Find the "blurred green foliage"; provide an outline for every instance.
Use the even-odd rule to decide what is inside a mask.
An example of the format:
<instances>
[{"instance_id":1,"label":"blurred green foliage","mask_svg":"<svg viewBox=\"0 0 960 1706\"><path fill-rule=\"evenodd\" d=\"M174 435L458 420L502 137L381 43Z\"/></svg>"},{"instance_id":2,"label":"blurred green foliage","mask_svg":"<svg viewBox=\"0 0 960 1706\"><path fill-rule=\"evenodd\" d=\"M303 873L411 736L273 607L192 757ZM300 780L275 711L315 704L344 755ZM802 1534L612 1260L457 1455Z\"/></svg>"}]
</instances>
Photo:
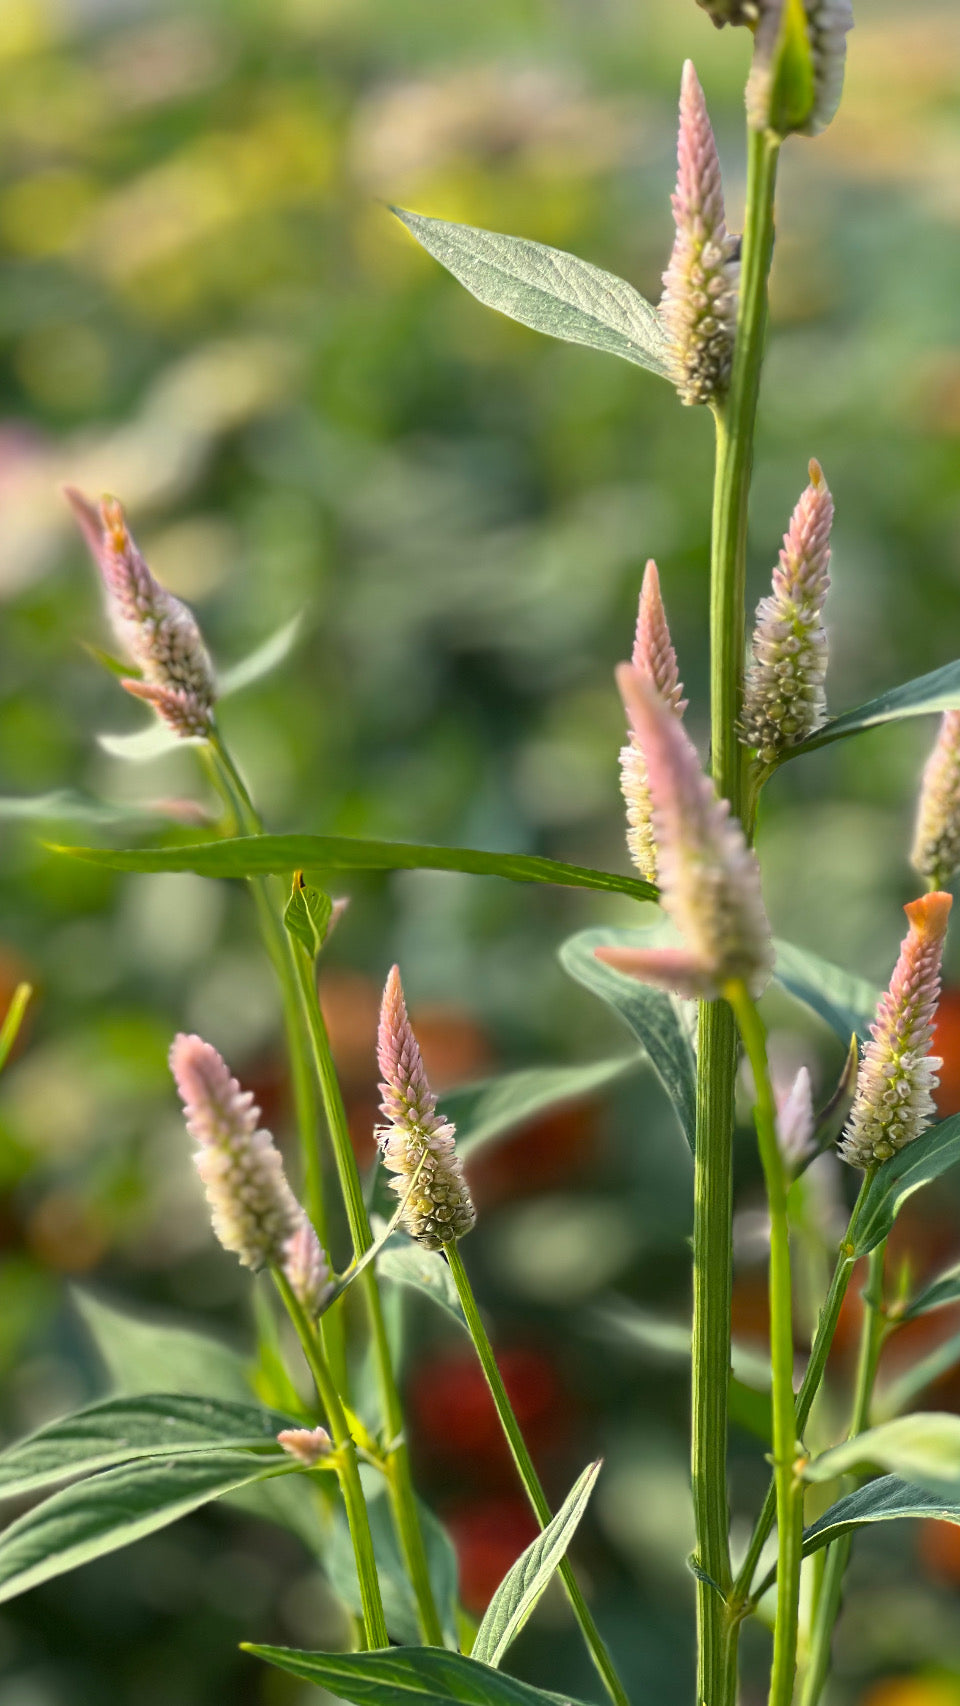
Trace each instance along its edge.
<instances>
[{"instance_id":1,"label":"blurred green foliage","mask_svg":"<svg viewBox=\"0 0 960 1706\"><path fill-rule=\"evenodd\" d=\"M626 867L615 762L622 721L610 671L628 647L643 560L657 556L696 731L704 731L710 421L630 365L544 340L484 311L423 256L385 210L386 201L567 247L655 293L669 247L675 100L682 57L695 57L714 114L734 227L742 194L741 98L746 32L720 32L687 0L4 0L0 12L0 680L0 790L16 797L64 790L117 807L119 839L161 827L173 801L206 798L190 752L135 766L107 755L96 739L144 722L81 644L106 642L96 586L58 491L62 480L120 495L156 574L194 605L224 666L302 608L307 629L292 661L227 707L225 729L271 827L456 842ZM955 278L960 226L960 18L950 0L860 0L842 114L823 138L786 149L751 531L751 596L760 596L810 455L821 460L837 500L829 691L835 711L954 657L960 638L960 370ZM212 1323L238 1342L250 1327L244 1279L211 1244L166 1077L165 1048L175 1026L202 1028L256 1087L269 1119L287 1122L274 995L243 892L185 877L115 879L44 853L36 823L5 817L0 858L0 994L27 975L40 992L0 1100L0 1354L5 1429L15 1434L95 1388L98 1371L66 1292L72 1279ZM525 1368L537 1451L555 1493L601 1448L607 1464L582 1552L636 1700L685 1701L691 1675L684 1378L613 1354L589 1325L589 1304L613 1285L682 1319L687 1291L688 1159L658 1090L646 1077L532 1132L480 1175L481 1226L468 1247L503 1342ZM337 1641L338 1613L297 1540L218 1510L5 1609L0 1628L0 1706L188 1706L226 1697L269 1705L318 1696L236 1654L236 1640ZM376 988L399 956L435 1078L450 1083L505 1065L583 1058L623 1046L613 1016L560 973L554 947L578 926L634 922L630 902L412 872L360 882L326 957L325 994L359 1140L370 1140ZM771 784L761 824L766 893L777 932L883 980L899 937L913 794L931 726L904 724L802 759ZM893 1706L946 1706L960 1699L955 1561L907 1534L861 1542L838 1646L839 1698ZM478 1504L464 1494L464 1460L431 1424L460 1378L445 1329L417 1313L411 1376L421 1477L481 1584L523 1516L494 1450ZM545 1601L517 1653L543 1685L590 1690L562 1607ZM823 1094L838 1057L783 1004L784 1047L820 1059ZM759 1449L736 1435L735 1492L752 1502L766 1474ZM957 1203L942 1193L923 1247L950 1254ZM758 1270L744 1265L738 1304L749 1336ZM91 835L54 805L48 830ZM742 1191L749 1206L756 1170L745 1140Z\"/></svg>"}]
</instances>

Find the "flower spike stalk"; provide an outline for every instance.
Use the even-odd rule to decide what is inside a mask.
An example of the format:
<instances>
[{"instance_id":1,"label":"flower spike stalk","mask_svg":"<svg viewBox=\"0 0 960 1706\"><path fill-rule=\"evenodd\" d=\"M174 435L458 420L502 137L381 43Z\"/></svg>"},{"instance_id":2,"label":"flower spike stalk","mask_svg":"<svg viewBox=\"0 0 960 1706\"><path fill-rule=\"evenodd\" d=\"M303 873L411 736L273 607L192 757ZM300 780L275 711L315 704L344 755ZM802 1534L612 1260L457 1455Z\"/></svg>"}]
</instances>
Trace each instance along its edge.
<instances>
[{"instance_id":1,"label":"flower spike stalk","mask_svg":"<svg viewBox=\"0 0 960 1706\"><path fill-rule=\"evenodd\" d=\"M924 769L919 800L911 863L916 871L937 888L944 888L960 868L960 711L947 711L942 718L937 741Z\"/></svg>"},{"instance_id":2,"label":"flower spike stalk","mask_svg":"<svg viewBox=\"0 0 960 1706\"><path fill-rule=\"evenodd\" d=\"M151 704L173 732L183 738L208 738L212 730L216 688L212 665L193 613L156 581L130 534L121 505L114 499L104 498L98 508L72 487L65 492L101 574L109 612L118 639L141 672L142 678L123 678L121 684L127 692Z\"/></svg>"},{"instance_id":3,"label":"flower spike stalk","mask_svg":"<svg viewBox=\"0 0 960 1706\"><path fill-rule=\"evenodd\" d=\"M840 1144L840 1156L853 1166L867 1171L895 1154L925 1131L936 1111L932 1093L942 1061L929 1053L939 992L943 947L952 901L950 894L933 891L904 907L909 924L888 989L882 996L860 1068L853 1107Z\"/></svg>"},{"instance_id":4,"label":"flower spike stalk","mask_svg":"<svg viewBox=\"0 0 960 1706\"><path fill-rule=\"evenodd\" d=\"M763 763L773 762L783 750L803 740L824 724L826 705L824 685L827 663L827 641L821 617L829 585L830 536L834 512L832 498L817 461L809 462L810 483L796 504L773 577L773 591L758 604L742 717L743 739L756 748Z\"/></svg>"},{"instance_id":5,"label":"flower spike stalk","mask_svg":"<svg viewBox=\"0 0 960 1706\"><path fill-rule=\"evenodd\" d=\"M606 947L595 950L599 959L640 979L694 998L715 999L731 981L743 981L754 996L763 990L773 967L771 937L761 895L758 863L741 828L702 771L697 753L675 714L630 665L620 665L616 676L629 718L646 764L661 877L661 902L683 937L683 948L652 950Z\"/></svg>"},{"instance_id":6,"label":"flower spike stalk","mask_svg":"<svg viewBox=\"0 0 960 1706\"><path fill-rule=\"evenodd\" d=\"M660 314L670 340L674 382L683 404L715 403L728 389L736 317L739 270L739 241L727 233L719 157L702 89L691 61L685 61L681 82L677 188L672 198L676 235L670 261L664 275Z\"/></svg>"},{"instance_id":7,"label":"flower spike stalk","mask_svg":"<svg viewBox=\"0 0 960 1706\"><path fill-rule=\"evenodd\" d=\"M655 561L647 561L640 596L632 664L639 677L649 682L678 717L682 718L687 702L683 699L676 654L671 639L660 592L659 577ZM627 810L628 831L627 840L632 859L641 876L654 884L657 880L657 859L652 817L653 808L642 750L633 732L620 752L621 788Z\"/></svg>"}]
</instances>

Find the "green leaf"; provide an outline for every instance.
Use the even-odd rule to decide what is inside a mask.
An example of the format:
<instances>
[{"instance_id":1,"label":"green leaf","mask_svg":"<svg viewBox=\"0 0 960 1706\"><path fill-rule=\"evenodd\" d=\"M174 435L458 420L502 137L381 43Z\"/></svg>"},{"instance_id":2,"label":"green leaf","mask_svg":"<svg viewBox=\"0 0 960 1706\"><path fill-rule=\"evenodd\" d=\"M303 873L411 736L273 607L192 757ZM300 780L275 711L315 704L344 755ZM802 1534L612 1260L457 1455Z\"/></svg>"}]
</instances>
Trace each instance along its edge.
<instances>
[{"instance_id":1,"label":"green leaf","mask_svg":"<svg viewBox=\"0 0 960 1706\"><path fill-rule=\"evenodd\" d=\"M324 891L307 885L302 870L294 873L291 895L283 914L283 923L288 932L304 949L313 964L321 950L328 934L333 908L332 898Z\"/></svg>"},{"instance_id":2,"label":"green leaf","mask_svg":"<svg viewBox=\"0 0 960 1706\"><path fill-rule=\"evenodd\" d=\"M611 929L586 929L564 942L559 952L560 961L568 974L615 1009L641 1043L652 1066L672 1102L684 1134L692 1151L695 1139L696 1103L696 1066L692 1042L681 1000L643 984L596 959L594 951L597 946L649 946L659 931Z\"/></svg>"},{"instance_id":3,"label":"green leaf","mask_svg":"<svg viewBox=\"0 0 960 1706\"><path fill-rule=\"evenodd\" d=\"M466 1326L454 1281L447 1263L439 1251L429 1251L405 1235L397 1234L387 1243L377 1261L378 1273L397 1284L415 1289L440 1307L464 1329Z\"/></svg>"},{"instance_id":4,"label":"green leaf","mask_svg":"<svg viewBox=\"0 0 960 1706\"><path fill-rule=\"evenodd\" d=\"M960 708L960 659L886 692L863 705L832 720L802 742L783 751L779 759L780 763L801 754L885 723Z\"/></svg>"},{"instance_id":5,"label":"green leaf","mask_svg":"<svg viewBox=\"0 0 960 1706\"><path fill-rule=\"evenodd\" d=\"M28 1004L33 994L32 986L23 981L15 989L10 1001L0 1029L0 1071L4 1067L18 1036Z\"/></svg>"},{"instance_id":6,"label":"green leaf","mask_svg":"<svg viewBox=\"0 0 960 1706\"><path fill-rule=\"evenodd\" d=\"M585 1318L593 1328L612 1341L631 1348L643 1358L688 1369L691 1355L691 1331L687 1323L666 1319L622 1298L615 1298L591 1311ZM769 1359L761 1353L734 1343L731 1347L731 1377L729 1389L730 1420L769 1444L772 1426L770 1393L771 1377Z\"/></svg>"},{"instance_id":7,"label":"green leaf","mask_svg":"<svg viewBox=\"0 0 960 1706\"><path fill-rule=\"evenodd\" d=\"M874 1480L834 1504L804 1533L803 1554L809 1555L847 1532L872 1523L911 1518L942 1520L960 1525L960 1498L945 1497L942 1493L907 1482L892 1474Z\"/></svg>"},{"instance_id":8,"label":"green leaf","mask_svg":"<svg viewBox=\"0 0 960 1706\"><path fill-rule=\"evenodd\" d=\"M306 1681L325 1688L337 1698L361 1706L479 1706L583 1706L568 1695L561 1696L535 1688L461 1654L434 1648L401 1649L353 1654L328 1654L244 1643L245 1650Z\"/></svg>"},{"instance_id":9,"label":"green leaf","mask_svg":"<svg viewBox=\"0 0 960 1706\"><path fill-rule=\"evenodd\" d=\"M244 1359L219 1340L170 1324L161 1318L126 1313L82 1291L74 1291L74 1301L104 1363L114 1392L128 1396L164 1392L251 1403L251 1390Z\"/></svg>"},{"instance_id":10,"label":"green leaf","mask_svg":"<svg viewBox=\"0 0 960 1706\"><path fill-rule=\"evenodd\" d=\"M525 1069L444 1092L441 1098L444 1114L457 1125L457 1153L467 1158L497 1139L547 1111L590 1095L638 1068L645 1057L636 1053L574 1066L553 1066Z\"/></svg>"},{"instance_id":11,"label":"green leaf","mask_svg":"<svg viewBox=\"0 0 960 1706\"><path fill-rule=\"evenodd\" d=\"M83 861L119 871L150 872L190 871L209 877L242 878L259 875L291 875L296 869L327 871L385 871L401 869L430 869L496 876L518 882L540 883L626 894L640 900L656 899L657 890L641 880L539 857L330 836L297 835L275 836L266 835L225 839L175 847L118 850L60 845L54 850Z\"/></svg>"},{"instance_id":12,"label":"green leaf","mask_svg":"<svg viewBox=\"0 0 960 1706\"><path fill-rule=\"evenodd\" d=\"M399 1548L388 1498L380 1476L374 1482L364 1470L367 1507L386 1621L392 1639L415 1647L421 1639L416 1601ZM432 1512L418 1500L417 1504L427 1555L428 1567L445 1639L457 1646L457 1624L458 1573L456 1557L450 1539ZM339 1504L334 1509L331 1536L323 1563L335 1592L356 1616L361 1614L362 1608L353 1547L343 1507Z\"/></svg>"},{"instance_id":13,"label":"green leaf","mask_svg":"<svg viewBox=\"0 0 960 1706\"><path fill-rule=\"evenodd\" d=\"M145 762L171 752L185 744L193 746L200 744L198 738L189 739L177 734L167 725L155 718L145 726L129 733L114 734L102 733L97 736L97 745L110 756L129 762Z\"/></svg>"},{"instance_id":14,"label":"green leaf","mask_svg":"<svg viewBox=\"0 0 960 1706\"><path fill-rule=\"evenodd\" d=\"M954 1368L960 1360L960 1334L955 1334L933 1349L881 1390L875 1401L874 1409L879 1419L900 1415L928 1387Z\"/></svg>"},{"instance_id":15,"label":"green leaf","mask_svg":"<svg viewBox=\"0 0 960 1706\"><path fill-rule=\"evenodd\" d=\"M935 1412L919 1412L884 1422L821 1454L805 1466L804 1478L816 1482L832 1480L854 1469L877 1467L938 1493L960 1498L960 1416Z\"/></svg>"},{"instance_id":16,"label":"green leaf","mask_svg":"<svg viewBox=\"0 0 960 1706\"><path fill-rule=\"evenodd\" d=\"M776 960L774 974L777 982L789 993L820 1016L845 1043L849 1043L852 1034L867 1037L881 992L867 981L835 966L819 956L788 942L779 940L775 942Z\"/></svg>"},{"instance_id":17,"label":"green leaf","mask_svg":"<svg viewBox=\"0 0 960 1706\"><path fill-rule=\"evenodd\" d=\"M960 1160L960 1115L955 1115L937 1124L879 1167L867 1190L856 1227L855 1253L858 1257L867 1254L888 1235L904 1202L915 1192L942 1174Z\"/></svg>"},{"instance_id":18,"label":"green leaf","mask_svg":"<svg viewBox=\"0 0 960 1706\"><path fill-rule=\"evenodd\" d=\"M908 1320L945 1306L960 1302L960 1263L942 1273L915 1296L900 1319Z\"/></svg>"},{"instance_id":19,"label":"green leaf","mask_svg":"<svg viewBox=\"0 0 960 1706\"><path fill-rule=\"evenodd\" d=\"M268 1477L296 1472L296 1465L279 1449L274 1459L253 1452L227 1451L196 1454L180 1460L155 1460L108 1470L59 1492L9 1526L0 1537L0 1603L95 1558L121 1548L165 1526L214 1499Z\"/></svg>"},{"instance_id":20,"label":"green leaf","mask_svg":"<svg viewBox=\"0 0 960 1706\"><path fill-rule=\"evenodd\" d=\"M299 612L291 619L283 624L244 658L218 675L218 700L223 701L245 690L280 666L292 652L301 634L303 626L303 613Z\"/></svg>"},{"instance_id":21,"label":"green leaf","mask_svg":"<svg viewBox=\"0 0 960 1706\"><path fill-rule=\"evenodd\" d=\"M158 812L148 805L113 806L81 795L72 790L60 789L37 795L21 796L0 796L0 821L40 822L50 824L97 824L105 826L126 824L130 830L136 823L157 818Z\"/></svg>"},{"instance_id":22,"label":"green leaf","mask_svg":"<svg viewBox=\"0 0 960 1706\"><path fill-rule=\"evenodd\" d=\"M482 303L531 328L567 342L581 344L622 357L665 378L671 378L668 341L659 314L629 283L569 254L532 241L419 215L395 207L394 211L418 242Z\"/></svg>"},{"instance_id":23,"label":"green leaf","mask_svg":"<svg viewBox=\"0 0 960 1706\"><path fill-rule=\"evenodd\" d=\"M584 1470L549 1523L513 1564L494 1594L479 1627L472 1650L473 1659L498 1668L510 1646L525 1624L545 1591L554 1572L566 1554L586 1507L601 1468L598 1460Z\"/></svg>"},{"instance_id":24,"label":"green leaf","mask_svg":"<svg viewBox=\"0 0 960 1706\"><path fill-rule=\"evenodd\" d=\"M143 1459L266 1446L275 1451L278 1431L298 1424L289 1417L258 1407L174 1394L156 1394L134 1399L112 1398L55 1421L0 1454L0 1498L18 1497L71 1476L90 1474L117 1464Z\"/></svg>"}]
</instances>

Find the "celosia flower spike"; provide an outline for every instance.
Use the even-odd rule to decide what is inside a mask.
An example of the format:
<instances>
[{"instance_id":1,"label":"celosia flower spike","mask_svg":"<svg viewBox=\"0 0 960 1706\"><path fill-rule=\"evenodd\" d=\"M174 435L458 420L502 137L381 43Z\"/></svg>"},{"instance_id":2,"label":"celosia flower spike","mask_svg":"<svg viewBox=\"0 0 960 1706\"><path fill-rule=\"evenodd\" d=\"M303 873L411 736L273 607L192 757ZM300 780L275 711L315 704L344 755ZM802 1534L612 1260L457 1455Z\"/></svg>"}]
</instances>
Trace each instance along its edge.
<instances>
[{"instance_id":1,"label":"celosia flower spike","mask_svg":"<svg viewBox=\"0 0 960 1706\"><path fill-rule=\"evenodd\" d=\"M304 1215L296 1231L286 1240L283 1250L281 1268L298 1302L311 1319L315 1319L321 1312L334 1287L334 1283L327 1258L313 1225Z\"/></svg>"},{"instance_id":2,"label":"celosia flower spike","mask_svg":"<svg viewBox=\"0 0 960 1706\"><path fill-rule=\"evenodd\" d=\"M660 592L658 572L654 560L649 560L646 566L641 592L632 662L637 674L649 682L680 718L688 702L683 699L675 650L672 644ZM641 875L651 883L657 880L656 850L652 822L652 806L643 755L635 736L631 736L620 752L621 789L626 806L628 825L627 840L632 859Z\"/></svg>"},{"instance_id":3,"label":"celosia flower spike","mask_svg":"<svg viewBox=\"0 0 960 1706\"><path fill-rule=\"evenodd\" d=\"M660 313L670 341L674 383L684 404L710 403L724 395L728 385L735 330L739 276L739 241L727 233L719 159L703 93L692 62L684 64L681 86L677 189L672 198L676 235L669 265L664 275Z\"/></svg>"},{"instance_id":4,"label":"celosia flower spike","mask_svg":"<svg viewBox=\"0 0 960 1706\"><path fill-rule=\"evenodd\" d=\"M772 967L771 935L762 900L758 863L726 801L718 799L711 780L702 773L697 753L678 718L650 685L638 676L632 665L623 664L616 673L629 719L644 756L653 804L653 821L659 860L662 904L679 930L685 945L680 949L645 950L609 947L596 950L598 958L640 979L691 997L718 998L727 982L743 980L755 997L764 989Z\"/></svg>"},{"instance_id":5,"label":"celosia flower spike","mask_svg":"<svg viewBox=\"0 0 960 1706\"><path fill-rule=\"evenodd\" d=\"M184 1107L187 1129L199 1147L194 1159L206 1191L215 1234L223 1246L254 1272L270 1266L283 1269L292 1262L291 1284L298 1287L294 1275L318 1273L315 1258L295 1239L303 1230L305 1215L287 1183L281 1157L269 1132L259 1127L260 1113L250 1092L243 1091L217 1050L196 1035L178 1034L170 1050L170 1064Z\"/></svg>"},{"instance_id":6,"label":"celosia flower spike","mask_svg":"<svg viewBox=\"0 0 960 1706\"><path fill-rule=\"evenodd\" d=\"M911 861L917 872L939 887L945 886L960 868L960 711L953 710L943 715L937 740L923 773Z\"/></svg>"},{"instance_id":7,"label":"celosia flower spike","mask_svg":"<svg viewBox=\"0 0 960 1706\"><path fill-rule=\"evenodd\" d=\"M99 569L106 593L109 612L119 640L142 673L143 680L125 679L121 683L128 692L149 702L175 733L183 737L206 737L211 731L217 691L212 666L193 613L156 581L130 534L120 503L105 497L98 510L78 492L69 487L65 492Z\"/></svg>"},{"instance_id":8,"label":"celosia flower spike","mask_svg":"<svg viewBox=\"0 0 960 1706\"><path fill-rule=\"evenodd\" d=\"M905 906L909 926L887 991L882 995L860 1067L853 1107L840 1144L840 1154L850 1165L866 1170L886 1160L922 1134L936 1111L932 1091L936 1087L941 1060L929 1054L939 993L942 952L952 902L949 894L934 891Z\"/></svg>"},{"instance_id":9,"label":"celosia flower spike","mask_svg":"<svg viewBox=\"0 0 960 1706\"><path fill-rule=\"evenodd\" d=\"M436 1112L436 1098L429 1087L418 1044L408 1016L398 966L393 967L388 977L381 1006L378 1036L378 1062L381 1075L381 1110L387 1123L375 1131L384 1164L393 1175L392 1188L402 1200L414 1186L403 1211L402 1223L408 1234L426 1247L434 1250L467 1234L477 1218L454 1143L455 1127Z\"/></svg>"},{"instance_id":10,"label":"celosia flower spike","mask_svg":"<svg viewBox=\"0 0 960 1706\"><path fill-rule=\"evenodd\" d=\"M777 1134L780 1149L784 1159L791 1167L796 1167L812 1153L815 1122L810 1074L807 1066L801 1066L789 1090L783 1095L777 1097Z\"/></svg>"},{"instance_id":11,"label":"celosia flower spike","mask_svg":"<svg viewBox=\"0 0 960 1706\"><path fill-rule=\"evenodd\" d=\"M318 1426L314 1429L296 1428L282 1430L277 1436L278 1443L292 1456L306 1467L311 1468L329 1454L332 1448L331 1438L324 1428Z\"/></svg>"},{"instance_id":12,"label":"celosia flower spike","mask_svg":"<svg viewBox=\"0 0 960 1706\"><path fill-rule=\"evenodd\" d=\"M836 114L842 93L846 55L846 37L854 22L851 0L803 0L812 72L812 98L809 110L804 114L777 115L774 108L785 0L762 0L755 35L754 55L746 90L747 118L752 128L761 130L772 129L782 134L789 130L812 136L824 129Z\"/></svg>"},{"instance_id":13,"label":"celosia flower spike","mask_svg":"<svg viewBox=\"0 0 960 1706\"><path fill-rule=\"evenodd\" d=\"M799 743L823 724L826 708L824 687L828 652L822 614L829 586L830 538L834 512L833 500L819 465L814 459L809 464L810 483L796 504L773 577L772 593L758 603L742 716L742 738L756 748L763 762L771 762L785 748Z\"/></svg>"}]
</instances>

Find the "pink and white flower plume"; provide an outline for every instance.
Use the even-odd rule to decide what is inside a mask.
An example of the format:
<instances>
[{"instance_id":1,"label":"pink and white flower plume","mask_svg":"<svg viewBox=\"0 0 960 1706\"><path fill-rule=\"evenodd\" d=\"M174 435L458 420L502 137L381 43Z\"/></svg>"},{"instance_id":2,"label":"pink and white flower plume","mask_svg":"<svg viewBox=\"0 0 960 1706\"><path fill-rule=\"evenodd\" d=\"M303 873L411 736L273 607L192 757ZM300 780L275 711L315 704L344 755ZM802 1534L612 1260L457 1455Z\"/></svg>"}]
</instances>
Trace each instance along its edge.
<instances>
[{"instance_id":1,"label":"pink and white flower plume","mask_svg":"<svg viewBox=\"0 0 960 1706\"><path fill-rule=\"evenodd\" d=\"M318 1426L312 1429L302 1428L283 1429L277 1436L278 1442L286 1452L305 1467L312 1468L329 1455L332 1449L332 1439L323 1427Z\"/></svg>"},{"instance_id":2,"label":"pink and white flower plume","mask_svg":"<svg viewBox=\"0 0 960 1706\"><path fill-rule=\"evenodd\" d=\"M676 654L671 639L660 592L659 578L656 563L652 559L647 562L641 590L632 664L639 677L649 682L680 719L688 702L683 699ZM635 735L630 733L628 741L620 751L621 788L627 811L627 842L632 859L641 876L652 883L657 882L657 861L652 819L652 803L642 750Z\"/></svg>"},{"instance_id":3,"label":"pink and white flower plume","mask_svg":"<svg viewBox=\"0 0 960 1706\"><path fill-rule=\"evenodd\" d=\"M437 1249L464 1236L475 1224L476 1214L454 1143L455 1127L436 1112L436 1098L429 1086L419 1048L408 1015L398 967L394 965L388 977L381 1006L378 1036L378 1062L381 1075L381 1110L387 1123L377 1128L376 1135L384 1165L394 1176L390 1185L402 1200L413 1187L400 1221L410 1236L428 1248Z\"/></svg>"},{"instance_id":4,"label":"pink and white flower plume","mask_svg":"<svg viewBox=\"0 0 960 1706\"><path fill-rule=\"evenodd\" d=\"M924 769L919 799L911 862L917 872L939 887L946 885L960 868L960 711L953 710L943 714L936 743Z\"/></svg>"},{"instance_id":5,"label":"pink and white flower plume","mask_svg":"<svg viewBox=\"0 0 960 1706\"><path fill-rule=\"evenodd\" d=\"M670 260L663 278L664 288L659 310L670 343L673 379L684 404L708 404L724 395L728 387L736 321L739 280L739 240L727 233L719 157L703 93L692 62L684 63L681 85L677 188L672 198L676 235Z\"/></svg>"},{"instance_id":6,"label":"pink and white flower plume","mask_svg":"<svg viewBox=\"0 0 960 1706\"><path fill-rule=\"evenodd\" d=\"M929 1054L940 987L942 951L952 902L950 894L935 891L908 904L904 910L910 923L887 991L882 995L860 1067L853 1107L840 1143L840 1156L852 1166L866 1170L886 1160L922 1134L935 1114L933 1094L942 1060Z\"/></svg>"},{"instance_id":7,"label":"pink and white flower plume","mask_svg":"<svg viewBox=\"0 0 960 1706\"><path fill-rule=\"evenodd\" d=\"M834 513L833 499L817 461L809 463L810 482L795 507L773 575L772 593L760 601L757 611L742 714L742 733L746 743L757 748L763 762L772 762L782 750L807 738L825 722L826 703L824 686L828 657L827 639L823 623L823 609L829 587L830 539Z\"/></svg>"},{"instance_id":8,"label":"pink and white flower plume","mask_svg":"<svg viewBox=\"0 0 960 1706\"><path fill-rule=\"evenodd\" d=\"M812 101L808 113L785 122L773 111L782 25L785 14L785 0L760 0L753 60L746 88L747 120L754 129L795 130L809 136L816 135L826 127L835 115L842 95L846 56L846 37L854 23L851 0L804 0L804 12L813 73Z\"/></svg>"},{"instance_id":9,"label":"pink and white flower plume","mask_svg":"<svg viewBox=\"0 0 960 1706\"><path fill-rule=\"evenodd\" d=\"M653 821L660 871L661 902L683 937L683 948L649 950L613 947L597 948L597 958L642 980L693 998L717 998L730 981L743 981L755 997L765 988L772 968L772 939L761 895L759 867L740 826L701 769L697 753L675 713L630 664L621 664L616 675L631 725L643 753L653 805Z\"/></svg>"},{"instance_id":10,"label":"pink and white flower plume","mask_svg":"<svg viewBox=\"0 0 960 1706\"><path fill-rule=\"evenodd\" d=\"M126 691L150 704L177 735L186 738L206 738L211 732L217 693L212 665L193 613L156 581L130 534L122 508L116 500L104 498L98 508L72 487L65 491L98 568L106 591L108 610L118 639L141 672L142 679L125 677L121 682Z\"/></svg>"},{"instance_id":11,"label":"pink and white flower plume","mask_svg":"<svg viewBox=\"0 0 960 1706\"><path fill-rule=\"evenodd\" d=\"M216 1049L199 1037L180 1033L170 1050L170 1065L184 1107L187 1129L199 1147L194 1159L206 1192L214 1232L223 1247L237 1255L242 1265L254 1271L272 1267L284 1272L303 1309L318 1314L331 1283L327 1262L315 1232L286 1180L282 1159L271 1134L260 1126L260 1110L254 1103L252 1093L243 1090Z\"/></svg>"},{"instance_id":12,"label":"pink and white flower plume","mask_svg":"<svg viewBox=\"0 0 960 1706\"><path fill-rule=\"evenodd\" d=\"M799 1070L786 1092L776 1093L777 1107L777 1137L783 1159L792 1170L808 1159L814 1150L815 1118L809 1069L804 1064Z\"/></svg>"}]
</instances>

